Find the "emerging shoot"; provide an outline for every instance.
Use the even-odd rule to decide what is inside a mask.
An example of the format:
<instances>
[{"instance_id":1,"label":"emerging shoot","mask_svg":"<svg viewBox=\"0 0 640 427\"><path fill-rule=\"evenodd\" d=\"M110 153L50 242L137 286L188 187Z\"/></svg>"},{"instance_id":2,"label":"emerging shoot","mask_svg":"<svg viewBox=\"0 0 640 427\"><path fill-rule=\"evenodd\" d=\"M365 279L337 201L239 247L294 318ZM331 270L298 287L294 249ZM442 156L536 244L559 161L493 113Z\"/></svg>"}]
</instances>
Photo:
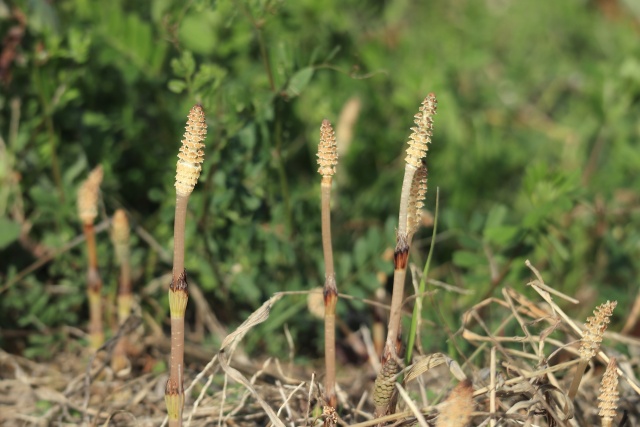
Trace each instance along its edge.
<instances>
[{"instance_id":1,"label":"emerging shoot","mask_svg":"<svg viewBox=\"0 0 640 427\"><path fill-rule=\"evenodd\" d=\"M186 210L189 198L199 178L204 157L203 144L207 130L204 112L200 105L195 105L190 111L182 143L178 157L176 179L176 204L174 228L174 252L172 281L169 288L169 297L171 324L171 345L170 372L165 391L165 400L167 408L170 427L182 426L182 411L184 404L184 389L183 385L184 361L184 317L188 300L188 288L186 272L184 268L184 245L186 217Z\"/></svg>"},{"instance_id":2,"label":"emerging shoot","mask_svg":"<svg viewBox=\"0 0 640 427\"><path fill-rule=\"evenodd\" d=\"M319 167L318 171L322 177L321 184L321 205L322 237L325 266L325 281L323 291L325 308L324 312L325 326L325 362L326 366L325 389L327 405L334 410L329 412L334 414L337 402L335 388L336 375L335 370L335 328L336 322L335 313L338 297L334 268L332 248L330 216L330 203L332 179L338 158L335 133L329 121L324 119L320 129L320 140L317 154ZM334 417L326 416L324 425L334 425Z\"/></svg>"},{"instance_id":3,"label":"emerging shoot","mask_svg":"<svg viewBox=\"0 0 640 427\"><path fill-rule=\"evenodd\" d=\"M111 236L115 251L117 263L120 265L120 274L117 299L117 311L118 325L122 326L128 317L131 311L132 301L132 295L129 258L130 254L129 243L129 222L126 214L124 210L118 209L114 214L112 221L112 231ZM126 337L121 337L115 347L112 362L112 367L116 373L128 367L128 361L126 355L126 345L127 341Z\"/></svg>"},{"instance_id":4,"label":"emerging shoot","mask_svg":"<svg viewBox=\"0 0 640 427\"><path fill-rule=\"evenodd\" d=\"M426 167L423 163L433 133L433 117L437 111L437 101L434 94L430 93L423 101L418 112L414 117L414 126L409 140L399 209L399 219L394 257L394 279L387 335L381 360L382 364L382 369L377 378L374 393L374 401L376 405L375 416L380 417L395 411L395 388L394 383L401 366L401 351L402 347L401 328L402 307L404 296L405 277L412 237L417 230L420 218L420 213L426 191Z\"/></svg>"},{"instance_id":5,"label":"emerging shoot","mask_svg":"<svg viewBox=\"0 0 640 427\"><path fill-rule=\"evenodd\" d=\"M79 188L77 196L77 201L78 213L83 225L83 230L87 244L88 263L87 278L87 293L89 304L90 321L89 324L89 333L90 349L97 350L104 343L104 335L102 321L102 281L98 271L98 266L94 224L95 219L98 213L98 203L100 188L103 176L103 171L101 166L97 166Z\"/></svg>"}]
</instances>

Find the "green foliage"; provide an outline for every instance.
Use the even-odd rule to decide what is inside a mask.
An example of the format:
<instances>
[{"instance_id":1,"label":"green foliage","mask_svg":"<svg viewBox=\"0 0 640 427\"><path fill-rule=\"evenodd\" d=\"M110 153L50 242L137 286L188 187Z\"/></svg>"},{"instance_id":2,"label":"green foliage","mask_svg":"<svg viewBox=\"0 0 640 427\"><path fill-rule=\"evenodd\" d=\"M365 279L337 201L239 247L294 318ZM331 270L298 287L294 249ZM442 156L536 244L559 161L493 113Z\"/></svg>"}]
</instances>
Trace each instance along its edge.
<instances>
[{"instance_id":1,"label":"green foliage","mask_svg":"<svg viewBox=\"0 0 640 427\"><path fill-rule=\"evenodd\" d=\"M435 300L452 325L461 311L504 284L519 286L530 277L522 262L528 258L563 292L583 295L588 313L592 289L621 300L618 313L626 313L636 293L640 242L636 209L639 185L640 45L630 22L611 22L585 2L349 2L304 0L196 1L36 1L14 3L29 18L0 98L0 312L0 329L21 329L41 336L64 325L84 327L87 318L83 294L86 264L83 246L73 248L5 290L4 285L38 258L61 247L82 232L75 208L75 191L93 165L104 165L102 220L120 206L129 210L133 224L147 230L164 251L136 238L133 270L137 291L170 269L166 255L172 248L175 160L186 115L193 103L203 103L210 126L202 178L190 200L186 235L187 269L223 322L234 327L275 291L307 289L323 285L319 193L315 161L319 125L325 116L337 125L341 108L355 96L363 106L350 144L342 151L333 204L334 247L339 291L368 299L380 285L377 273L391 274L392 265L383 252L393 246L405 146L414 113L428 91L436 92L440 106L428 163L430 175L427 208L433 206L436 185L441 189L440 233L431 270L441 279L475 291L464 298L440 292ZM307 335L314 326L302 297L276 309L259 334L248 338L249 348L281 353L286 346L281 329L286 322L299 342L315 342ZM116 283L117 269L106 232L98 236L101 271L105 283ZM370 319L370 309L362 303L341 301L337 310L354 328ZM165 325L165 289L154 288L142 298L143 307ZM422 230L415 240L413 259L422 267L430 230ZM9 14L0 16L0 33L5 34L19 21ZM45 348L42 340L31 339L31 349Z\"/></svg>"}]
</instances>

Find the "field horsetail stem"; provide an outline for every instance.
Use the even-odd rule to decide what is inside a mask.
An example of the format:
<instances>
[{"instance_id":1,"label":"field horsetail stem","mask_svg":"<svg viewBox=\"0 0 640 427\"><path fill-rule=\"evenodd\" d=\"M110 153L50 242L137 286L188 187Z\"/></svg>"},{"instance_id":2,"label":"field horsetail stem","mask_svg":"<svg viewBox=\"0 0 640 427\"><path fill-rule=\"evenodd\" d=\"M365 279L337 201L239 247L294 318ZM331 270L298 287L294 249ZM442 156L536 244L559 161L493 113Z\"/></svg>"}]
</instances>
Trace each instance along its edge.
<instances>
[{"instance_id":1,"label":"field horsetail stem","mask_svg":"<svg viewBox=\"0 0 640 427\"><path fill-rule=\"evenodd\" d=\"M87 293L89 305L89 312L90 318L88 330L89 336L90 348L96 350L101 347L104 341L104 337L102 315L102 280L98 271L98 262L94 226L94 221L98 214L98 203L100 187L103 177L103 171L101 166L97 166L90 174L80 187L77 194L77 204L79 216L83 225L83 230L87 244L88 263L87 278Z\"/></svg>"},{"instance_id":2,"label":"field horsetail stem","mask_svg":"<svg viewBox=\"0 0 640 427\"><path fill-rule=\"evenodd\" d=\"M171 323L171 343L170 372L165 391L165 401L168 413L169 427L182 426L182 412L185 400L183 383L184 361L184 319L188 298L188 290L187 277L184 267L184 246L186 215L188 200L199 178L204 157L203 144L207 130L204 111L200 105L195 105L190 111L182 143L178 157L176 179L176 204L174 228L174 248L172 281L169 288L169 299Z\"/></svg>"},{"instance_id":3,"label":"field horsetail stem","mask_svg":"<svg viewBox=\"0 0 640 427\"><path fill-rule=\"evenodd\" d=\"M325 280L323 292L325 308L324 312L325 326L325 361L326 367L325 386L326 400L325 415L325 426L335 425L335 410L337 403L335 388L336 377L335 366L335 329L336 321L335 316L338 294L334 268L332 247L330 213L330 204L332 180L337 163L338 157L335 133L329 121L324 119L320 129L320 139L317 156L317 162L319 166L318 172L322 176L321 185L321 216L322 238L325 266Z\"/></svg>"},{"instance_id":4,"label":"field horsetail stem","mask_svg":"<svg viewBox=\"0 0 640 427\"><path fill-rule=\"evenodd\" d=\"M117 262L120 266L120 276L118 285L117 304L117 313L118 325L122 326L130 314L132 303L131 273L129 260L130 254L129 240L130 238L130 230L128 218L124 210L119 209L113 214L111 237L114 247ZM118 372L126 368L129 363L126 356L127 337L121 337L115 347L111 365L114 371Z\"/></svg>"},{"instance_id":5,"label":"field horsetail stem","mask_svg":"<svg viewBox=\"0 0 640 427\"><path fill-rule=\"evenodd\" d=\"M417 230L420 218L420 212L426 192L426 177L427 173L424 161L433 132L433 117L437 111L437 101L434 94L430 93L423 101L418 112L414 117L415 126L411 128L412 133L409 139L399 210L399 219L394 256L394 278L387 336L381 360L382 368L376 379L374 390L375 416L380 417L395 411L395 383L397 374L401 367L401 352L402 346L401 329L401 320L405 281L409 252L413 235Z\"/></svg>"}]
</instances>

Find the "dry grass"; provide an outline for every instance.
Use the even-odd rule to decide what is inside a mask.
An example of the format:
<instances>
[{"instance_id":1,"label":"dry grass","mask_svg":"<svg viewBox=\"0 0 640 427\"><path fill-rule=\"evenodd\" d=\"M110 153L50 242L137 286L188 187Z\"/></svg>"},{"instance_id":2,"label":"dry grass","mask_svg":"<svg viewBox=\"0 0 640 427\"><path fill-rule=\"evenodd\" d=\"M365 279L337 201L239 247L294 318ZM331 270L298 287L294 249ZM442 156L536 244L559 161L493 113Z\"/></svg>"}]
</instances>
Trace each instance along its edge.
<instances>
[{"instance_id":1,"label":"dry grass","mask_svg":"<svg viewBox=\"0 0 640 427\"><path fill-rule=\"evenodd\" d=\"M474 348L455 360L445 355L417 356L414 365L407 367L396 414L373 420L372 386L376 373L371 364L337 370L338 424L364 427L387 423L391 425L456 425L444 423L451 414L451 400L459 398L460 391L445 399L454 390L473 385L473 408L468 425L601 426L598 408L600 382L611 355L616 357L619 377L617 415L610 425L637 425L640 421L640 390L636 376L640 366L640 340L608 332L581 383L574 403L565 411L568 389L578 360L582 330L558 304L565 304L564 296L545 283L536 271L537 279L517 289L503 287L500 298L489 298L471 307L463 316L461 328L450 338L459 343L465 341ZM156 426L165 423L164 390L167 375L148 372L153 360L164 358L169 344L169 338L156 332L157 327L145 319L145 335L136 339L145 344L144 351L132 359L133 370L127 378L115 377L109 366L114 340L107 341L91 364L80 348L72 348L49 363L38 363L4 352L0 352L0 406L0 423L4 426L47 425L107 425ZM183 414L185 425L196 426L216 425L243 426L263 425L308 426L322 424L323 387L312 366L284 366L277 358L248 363L239 354L239 343L259 323L268 322L271 307L289 298L291 293L279 293L266 302L242 325L223 340L222 351L218 352L187 342L185 380L187 399ZM135 315L123 327L123 334L136 334ZM198 316L211 317L212 313L198 312ZM525 296L535 290L534 299ZM211 325L210 333L220 333ZM82 334L74 329L70 334Z\"/></svg>"}]
</instances>

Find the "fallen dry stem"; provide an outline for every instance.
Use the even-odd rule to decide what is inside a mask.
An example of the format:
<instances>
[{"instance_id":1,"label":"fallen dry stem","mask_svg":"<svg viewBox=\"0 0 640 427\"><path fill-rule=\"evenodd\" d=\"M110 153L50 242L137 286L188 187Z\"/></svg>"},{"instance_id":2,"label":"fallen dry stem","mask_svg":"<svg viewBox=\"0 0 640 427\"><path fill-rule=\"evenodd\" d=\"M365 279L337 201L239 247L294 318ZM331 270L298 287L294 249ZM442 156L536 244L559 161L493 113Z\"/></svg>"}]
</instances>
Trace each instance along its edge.
<instances>
[{"instance_id":1,"label":"fallen dry stem","mask_svg":"<svg viewBox=\"0 0 640 427\"><path fill-rule=\"evenodd\" d=\"M421 427L430 427L416 404L411 398L405 389L398 383L396 383L396 387L400 395L405 403L409 408Z\"/></svg>"},{"instance_id":2,"label":"fallen dry stem","mask_svg":"<svg viewBox=\"0 0 640 427\"><path fill-rule=\"evenodd\" d=\"M578 364L573 375L574 375L570 386L567 394L569 400L574 400L581 382L583 376L589 363L589 360L579 359Z\"/></svg>"}]
</instances>

